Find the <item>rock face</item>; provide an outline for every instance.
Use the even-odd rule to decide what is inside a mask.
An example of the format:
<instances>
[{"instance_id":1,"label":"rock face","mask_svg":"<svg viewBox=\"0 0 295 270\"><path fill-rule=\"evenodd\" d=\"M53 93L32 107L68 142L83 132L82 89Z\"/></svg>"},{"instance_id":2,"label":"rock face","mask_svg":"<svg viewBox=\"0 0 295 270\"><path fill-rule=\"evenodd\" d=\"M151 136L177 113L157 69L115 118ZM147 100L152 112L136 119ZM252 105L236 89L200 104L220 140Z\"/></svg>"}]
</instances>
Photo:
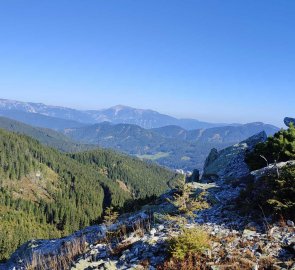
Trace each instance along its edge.
<instances>
[{"instance_id":1,"label":"rock face","mask_svg":"<svg viewBox=\"0 0 295 270\"><path fill-rule=\"evenodd\" d=\"M266 132L261 132L241 142L240 143L224 149L218 152L216 149L212 149L205 162L202 180L213 180L217 178L229 179L240 178L249 175L249 169L247 165L244 160L246 152L252 151L257 144L261 142L265 142L267 138Z\"/></svg>"},{"instance_id":2,"label":"rock face","mask_svg":"<svg viewBox=\"0 0 295 270\"><path fill-rule=\"evenodd\" d=\"M285 117L284 120L285 125L289 127L292 122L295 127L295 118Z\"/></svg>"}]
</instances>

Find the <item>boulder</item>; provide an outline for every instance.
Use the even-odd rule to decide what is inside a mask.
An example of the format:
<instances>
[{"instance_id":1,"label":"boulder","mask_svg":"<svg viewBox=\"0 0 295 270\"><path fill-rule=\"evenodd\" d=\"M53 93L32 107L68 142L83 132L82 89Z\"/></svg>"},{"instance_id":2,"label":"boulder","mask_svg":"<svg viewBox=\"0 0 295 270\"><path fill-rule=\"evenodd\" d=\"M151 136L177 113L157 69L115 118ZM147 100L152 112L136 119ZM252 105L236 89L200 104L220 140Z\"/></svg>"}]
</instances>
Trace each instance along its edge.
<instances>
[{"instance_id":1,"label":"boulder","mask_svg":"<svg viewBox=\"0 0 295 270\"><path fill-rule=\"evenodd\" d=\"M250 174L254 177L254 181L259 181L263 176L268 175L268 176L273 175L273 176L277 175L277 171L279 170L280 171L283 167L290 166L295 166L295 160L288 160L290 161L275 163L277 164L269 164L269 165L265 167L251 172Z\"/></svg>"},{"instance_id":2,"label":"boulder","mask_svg":"<svg viewBox=\"0 0 295 270\"><path fill-rule=\"evenodd\" d=\"M254 147L259 143L266 141L267 137L266 133L263 131L237 144L219 151L212 149L210 153L205 162L203 173L202 180L212 180L212 175L214 178L231 179L235 179L247 176L250 171L247 164L245 162L245 157L246 153L253 151Z\"/></svg>"},{"instance_id":3,"label":"boulder","mask_svg":"<svg viewBox=\"0 0 295 270\"><path fill-rule=\"evenodd\" d=\"M195 182L199 182L200 174L199 170L198 169L194 169L192 175L188 177L187 176L186 182L189 183Z\"/></svg>"},{"instance_id":4,"label":"boulder","mask_svg":"<svg viewBox=\"0 0 295 270\"><path fill-rule=\"evenodd\" d=\"M295 126L295 118L285 117L284 120L285 125L289 127L291 123Z\"/></svg>"}]
</instances>

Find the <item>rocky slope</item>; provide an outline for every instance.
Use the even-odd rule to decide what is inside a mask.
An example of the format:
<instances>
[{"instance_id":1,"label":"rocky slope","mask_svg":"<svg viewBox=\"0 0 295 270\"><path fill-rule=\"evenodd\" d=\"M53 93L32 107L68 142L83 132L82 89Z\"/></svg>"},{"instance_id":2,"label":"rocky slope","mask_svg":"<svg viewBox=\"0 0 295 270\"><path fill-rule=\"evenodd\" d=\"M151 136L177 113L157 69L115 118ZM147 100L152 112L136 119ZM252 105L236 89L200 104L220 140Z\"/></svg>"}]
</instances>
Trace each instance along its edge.
<instances>
[{"instance_id":1,"label":"rocky slope","mask_svg":"<svg viewBox=\"0 0 295 270\"><path fill-rule=\"evenodd\" d=\"M50 240L32 240L16 251L8 262L0 267L0 269L25 269L29 265L34 269L74 269L78 270L91 269L111 270L116 269L167 269L162 265L168 256L168 247L167 240L180 233L179 226L172 221L165 218L165 213L175 214L176 208L166 200L173 198L173 191L163 195L152 204L146 206L139 212L122 216L115 224L107 226L103 224L89 227L65 238ZM210 208L196 212L196 218L187 220L186 228L200 227L210 235L210 248L204 250L201 259L203 269L217 270L222 269L295 269L295 229L294 222L289 220L285 224L271 223L271 220L264 217L255 221L249 216L240 216L235 207L235 200L244 186L243 182L233 184L220 178L214 183L191 183L195 194L205 190L208 194L207 198L210 203ZM257 179L273 168L273 164L268 167L252 173ZM287 164L278 164L279 169ZM288 165L294 165L295 161L291 161Z\"/></svg>"}]
</instances>

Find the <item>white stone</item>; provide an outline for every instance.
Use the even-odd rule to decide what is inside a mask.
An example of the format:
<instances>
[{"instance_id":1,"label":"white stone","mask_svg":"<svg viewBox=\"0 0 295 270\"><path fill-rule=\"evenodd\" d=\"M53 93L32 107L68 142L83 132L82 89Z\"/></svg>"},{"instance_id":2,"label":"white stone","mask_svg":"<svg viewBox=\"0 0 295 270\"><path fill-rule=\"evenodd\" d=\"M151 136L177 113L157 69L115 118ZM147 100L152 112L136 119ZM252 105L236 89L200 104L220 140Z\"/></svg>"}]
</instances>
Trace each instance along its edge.
<instances>
[{"instance_id":1,"label":"white stone","mask_svg":"<svg viewBox=\"0 0 295 270\"><path fill-rule=\"evenodd\" d=\"M258 270L259 269L258 264L255 264L252 269L253 270Z\"/></svg>"},{"instance_id":2,"label":"white stone","mask_svg":"<svg viewBox=\"0 0 295 270\"><path fill-rule=\"evenodd\" d=\"M158 228L159 231L162 231L164 229L164 225L159 225Z\"/></svg>"},{"instance_id":3,"label":"white stone","mask_svg":"<svg viewBox=\"0 0 295 270\"><path fill-rule=\"evenodd\" d=\"M158 231L154 228L153 228L150 230L150 233L152 236Z\"/></svg>"},{"instance_id":4,"label":"white stone","mask_svg":"<svg viewBox=\"0 0 295 270\"><path fill-rule=\"evenodd\" d=\"M295 225L293 221L289 220L287 220L287 225L291 227L294 227Z\"/></svg>"}]
</instances>

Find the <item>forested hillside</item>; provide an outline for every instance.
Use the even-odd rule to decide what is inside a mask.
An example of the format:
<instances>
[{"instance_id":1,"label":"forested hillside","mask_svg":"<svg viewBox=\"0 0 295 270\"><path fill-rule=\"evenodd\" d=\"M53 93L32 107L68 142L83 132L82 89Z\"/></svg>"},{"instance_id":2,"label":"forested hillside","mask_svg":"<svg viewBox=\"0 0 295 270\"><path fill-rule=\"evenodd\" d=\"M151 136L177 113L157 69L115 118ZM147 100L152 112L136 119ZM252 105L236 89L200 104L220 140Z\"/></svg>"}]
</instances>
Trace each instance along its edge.
<instances>
[{"instance_id":1,"label":"forested hillside","mask_svg":"<svg viewBox=\"0 0 295 270\"><path fill-rule=\"evenodd\" d=\"M0 214L1 218L0 229L0 258L4 259L21 244L29 239L55 237L64 235L86 226L98 220L103 212L103 208L111 204L121 209L127 201L136 198L142 198L153 195L158 195L169 188L169 184L177 180L177 176L173 173L155 165L150 165L132 158L103 150L71 155L61 153L54 149L43 146L37 141L26 136L5 131L0 129Z\"/></svg>"},{"instance_id":2,"label":"forested hillside","mask_svg":"<svg viewBox=\"0 0 295 270\"><path fill-rule=\"evenodd\" d=\"M73 141L73 140L59 132L55 131L51 129L38 127L34 127L18 121L8 118L0 116L0 128L10 131L26 135L38 140L38 141L47 146L49 146L61 151L66 152L73 152L84 151L92 149L99 147L98 146L87 144L80 144Z\"/></svg>"},{"instance_id":3,"label":"forested hillside","mask_svg":"<svg viewBox=\"0 0 295 270\"><path fill-rule=\"evenodd\" d=\"M107 177L117 182L123 179L126 186L129 191L132 191L133 197L137 198L141 198L159 194L163 192L163 190L167 189L167 185L172 188L175 183L177 178L175 174L155 164L142 162L137 158L133 158L126 155L120 154L113 152L99 149L81 153L70 154L71 157L79 162L87 165L91 165L94 169L99 170L105 173ZM127 163L125 159L129 160Z\"/></svg>"}]
</instances>

